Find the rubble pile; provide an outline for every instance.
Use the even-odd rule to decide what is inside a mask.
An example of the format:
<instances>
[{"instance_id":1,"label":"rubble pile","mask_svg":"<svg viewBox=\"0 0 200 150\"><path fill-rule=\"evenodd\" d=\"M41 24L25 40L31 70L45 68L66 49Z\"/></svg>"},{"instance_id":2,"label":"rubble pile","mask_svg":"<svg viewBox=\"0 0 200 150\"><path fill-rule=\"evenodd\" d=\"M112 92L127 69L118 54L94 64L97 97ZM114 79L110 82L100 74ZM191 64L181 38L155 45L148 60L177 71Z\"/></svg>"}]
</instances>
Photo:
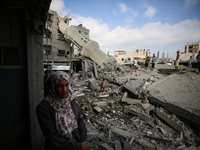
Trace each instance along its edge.
<instances>
[{"instance_id":1,"label":"rubble pile","mask_svg":"<svg viewBox=\"0 0 200 150\"><path fill-rule=\"evenodd\" d=\"M113 70L101 70L99 66L92 61L85 59L84 62L84 67L83 71L73 75L71 79L71 85L76 95L79 108L86 122L88 133L88 140L92 150L142 150L146 149L153 150L165 150L182 149L186 150L193 149L200 149L200 133L198 129L190 124L187 123L182 120L176 115L163 107L159 103L151 102L149 99L151 92L148 87L155 83L165 79L168 75L155 72L147 71L141 65L135 73L132 68L129 66L113 66ZM105 92L99 94L100 82L102 78L106 78L106 85Z\"/></svg>"}]
</instances>

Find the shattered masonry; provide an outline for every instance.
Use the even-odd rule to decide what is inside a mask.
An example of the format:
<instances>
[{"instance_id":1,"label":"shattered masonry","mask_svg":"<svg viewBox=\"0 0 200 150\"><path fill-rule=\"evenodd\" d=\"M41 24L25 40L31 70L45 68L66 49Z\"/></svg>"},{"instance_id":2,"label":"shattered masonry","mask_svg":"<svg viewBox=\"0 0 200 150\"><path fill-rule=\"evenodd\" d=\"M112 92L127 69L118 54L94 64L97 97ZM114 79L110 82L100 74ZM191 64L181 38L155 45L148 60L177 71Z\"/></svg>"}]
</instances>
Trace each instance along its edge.
<instances>
[{"instance_id":1,"label":"shattered masonry","mask_svg":"<svg viewBox=\"0 0 200 150\"><path fill-rule=\"evenodd\" d=\"M200 147L199 123L200 117L200 103L199 99L200 95L200 76L195 73L186 71L181 74L162 74L156 71L145 70L142 65L139 67L137 72L132 72L133 68L129 66L116 66L110 71L101 68L97 63L85 58L84 60L85 64L84 71L74 74L71 80L71 85L77 96L77 102L85 120L88 130L88 139L92 150L139 150L148 149L152 150L157 149L166 149L170 150L177 149L199 149ZM104 93L99 93L100 83L103 77L106 79L106 87ZM163 66L156 65L157 69Z\"/></svg>"}]
</instances>

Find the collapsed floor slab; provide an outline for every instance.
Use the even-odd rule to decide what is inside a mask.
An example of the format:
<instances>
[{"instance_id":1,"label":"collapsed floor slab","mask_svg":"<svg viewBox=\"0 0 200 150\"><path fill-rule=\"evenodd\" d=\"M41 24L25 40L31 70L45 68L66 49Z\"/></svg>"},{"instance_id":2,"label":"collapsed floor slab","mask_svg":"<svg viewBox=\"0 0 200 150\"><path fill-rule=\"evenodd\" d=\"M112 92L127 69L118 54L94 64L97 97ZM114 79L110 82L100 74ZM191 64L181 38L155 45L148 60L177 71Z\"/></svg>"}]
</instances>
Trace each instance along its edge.
<instances>
[{"instance_id":1,"label":"collapsed floor slab","mask_svg":"<svg viewBox=\"0 0 200 150\"><path fill-rule=\"evenodd\" d=\"M199 88L200 82L200 77L198 74L192 73L188 73L181 75L173 74L157 82L155 82L146 89L149 91L148 101L159 104L163 107L170 111L170 112L175 114L179 117L180 117L185 121L190 124L196 126L198 129L200 126L200 86Z\"/></svg>"}]
</instances>

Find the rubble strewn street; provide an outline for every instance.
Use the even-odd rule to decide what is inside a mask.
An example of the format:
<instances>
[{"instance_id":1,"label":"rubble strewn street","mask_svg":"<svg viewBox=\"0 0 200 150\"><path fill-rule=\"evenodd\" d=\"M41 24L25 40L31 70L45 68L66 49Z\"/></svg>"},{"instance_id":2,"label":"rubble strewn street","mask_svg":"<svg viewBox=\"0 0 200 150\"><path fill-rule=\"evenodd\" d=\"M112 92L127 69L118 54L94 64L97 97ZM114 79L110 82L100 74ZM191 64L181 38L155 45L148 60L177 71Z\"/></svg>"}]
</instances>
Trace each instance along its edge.
<instances>
[{"instance_id":1,"label":"rubble strewn street","mask_svg":"<svg viewBox=\"0 0 200 150\"><path fill-rule=\"evenodd\" d=\"M144 69L143 65L140 65L136 72L133 72L133 68L129 65L125 66L113 66L113 69L109 70L103 70L94 62L85 58L84 63L84 70L78 73L73 74L71 78L71 85L76 95L79 108L85 120L88 131L88 140L92 150L142 150L146 149L151 150L171 150L175 149L186 150L195 150L200 149L200 85L200 75L193 72L187 71L177 74L166 74L160 73L157 68L153 71ZM100 83L103 78L105 78L105 91L100 94Z\"/></svg>"}]
</instances>

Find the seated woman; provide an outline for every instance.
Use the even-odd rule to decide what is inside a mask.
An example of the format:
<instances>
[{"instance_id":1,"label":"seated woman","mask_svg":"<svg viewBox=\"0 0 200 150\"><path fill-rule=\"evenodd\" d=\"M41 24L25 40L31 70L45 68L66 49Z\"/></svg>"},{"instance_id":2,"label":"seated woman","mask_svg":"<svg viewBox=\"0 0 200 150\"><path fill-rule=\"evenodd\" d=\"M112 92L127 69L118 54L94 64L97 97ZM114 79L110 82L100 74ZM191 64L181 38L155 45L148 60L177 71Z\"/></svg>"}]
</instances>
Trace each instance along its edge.
<instances>
[{"instance_id":1,"label":"seated woman","mask_svg":"<svg viewBox=\"0 0 200 150\"><path fill-rule=\"evenodd\" d=\"M87 132L85 123L81 115L75 102L75 96L72 91L69 82L69 78L66 73L61 71L57 71L51 75L49 83L49 91L47 97L38 104L36 111L40 126L44 135L46 139L44 147L44 150L89 150L90 148L88 143L86 140L86 136Z\"/></svg>"}]
</instances>

